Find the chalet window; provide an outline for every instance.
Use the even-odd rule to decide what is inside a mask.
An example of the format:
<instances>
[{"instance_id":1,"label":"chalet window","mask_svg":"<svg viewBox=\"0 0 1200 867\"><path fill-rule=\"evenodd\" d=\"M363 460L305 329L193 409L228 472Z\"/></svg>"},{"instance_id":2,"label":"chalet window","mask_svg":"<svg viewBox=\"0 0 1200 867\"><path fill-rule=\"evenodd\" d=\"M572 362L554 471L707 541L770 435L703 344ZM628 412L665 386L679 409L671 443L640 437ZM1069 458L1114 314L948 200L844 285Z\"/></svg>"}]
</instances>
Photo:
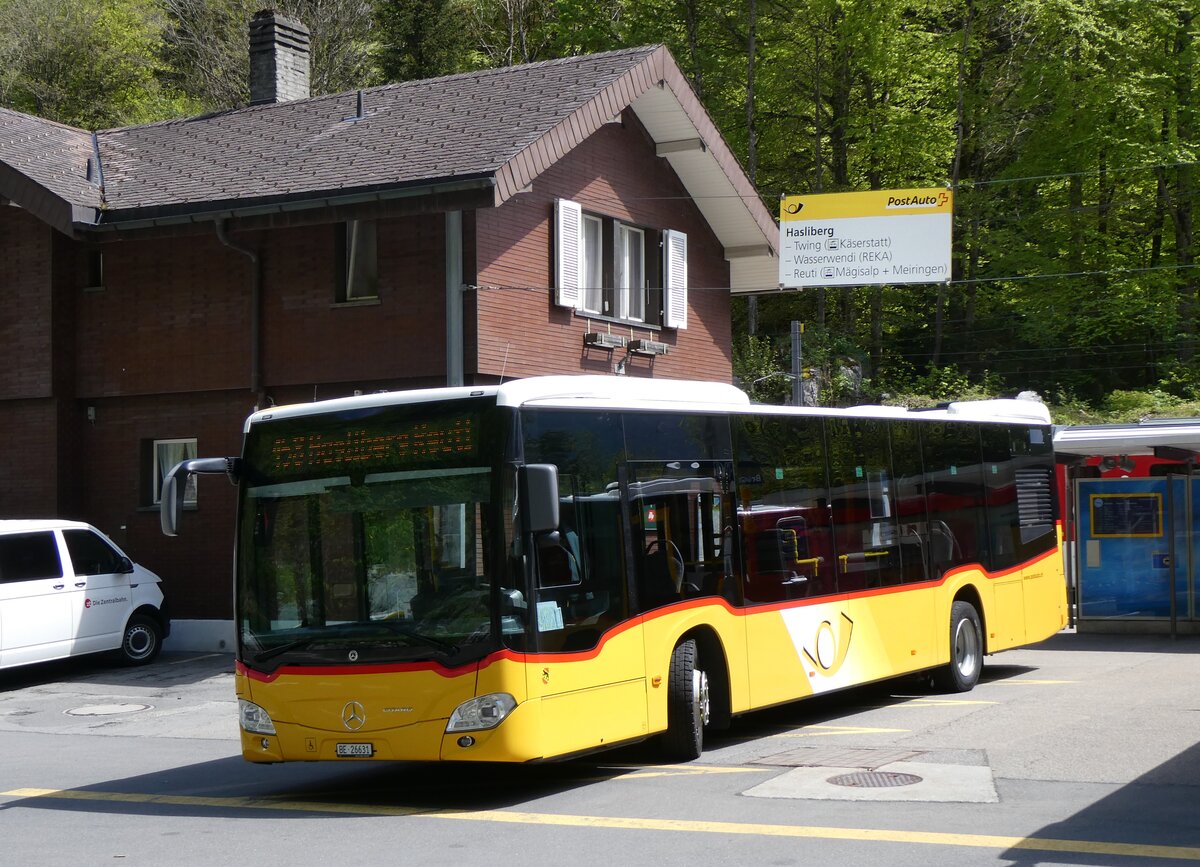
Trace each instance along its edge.
<instances>
[{"instance_id":1,"label":"chalet window","mask_svg":"<svg viewBox=\"0 0 1200 867\"><path fill-rule=\"evenodd\" d=\"M179 461L195 459L197 455L197 440L193 438L167 439L153 440L149 452L149 465L146 472L149 488L147 502L159 506L162 484L167 474ZM189 475L184 491L184 504L196 504L197 498L196 475Z\"/></svg>"},{"instance_id":2,"label":"chalet window","mask_svg":"<svg viewBox=\"0 0 1200 867\"><path fill-rule=\"evenodd\" d=\"M336 301L345 302L375 299L378 294L376 225L373 221L352 220L335 225L335 273L337 289Z\"/></svg>"},{"instance_id":3,"label":"chalet window","mask_svg":"<svg viewBox=\"0 0 1200 867\"><path fill-rule=\"evenodd\" d=\"M687 327L687 256L686 233L632 225L609 217L584 213L578 203L558 199L555 211L555 304L573 308L582 314L600 316L627 322L682 329Z\"/></svg>"},{"instance_id":4,"label":"chalet window","mask_svg":"<svg viewBox=\"0 0 1200 867\"><path fill-rule=\"evenodd\" d=\"M647 313L645 263L645 232L638 228L618 223L615 227L615 296L617 317L636 322L645 322Z\"/></svg>"},{"instance_id":5,"label":"chalet window","mask_svg":"<svg viewBox=\"0 0 1200 867\"><path fill-rule=\"evenodd\" d=\"M581 247L580 251L581 277L577 309L583 312L599 315L604 313L603 304L603 221L596 216L586 215L582 217Z\"/></svg>"}]
</instances>

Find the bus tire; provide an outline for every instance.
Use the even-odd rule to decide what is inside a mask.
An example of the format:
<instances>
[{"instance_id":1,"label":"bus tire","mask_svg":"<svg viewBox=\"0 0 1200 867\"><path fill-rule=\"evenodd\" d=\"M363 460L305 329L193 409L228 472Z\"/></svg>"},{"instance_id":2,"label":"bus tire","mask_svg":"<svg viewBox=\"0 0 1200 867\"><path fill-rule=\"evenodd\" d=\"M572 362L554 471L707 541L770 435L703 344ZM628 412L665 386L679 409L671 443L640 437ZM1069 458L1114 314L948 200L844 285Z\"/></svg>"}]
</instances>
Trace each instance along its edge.
<instances>
[{"instance_id":1,"label":"bus tire","mask_svg":"<svg viewBox=\"0 0 1200 867\"><path fill-rule=\"evenodd\" d=\"M128 665L138 665L147 664L157 657L162 645L162 631L158 621L144 614L134 614L126 624L119 653L122 661Z\"/></svg>"},{"instance_id":2,"label":"bus tire","mask_svg":"<svg viewBox=\"0 0 1200 867\"><path fill-rule=\"evenodd\" d=\"M704 670L697 668L697 648L695 640L687 640L677 645L672 654L668 679L668 727L663 736L663 748L667 756L673 761L689 761L700 757L703 746L703 730L711 712L711 703L707 675Z\"/></svg>"},{"instance_id":3,"label":"bus tire","mask_svg":"<svg viewBox=\"0 0 1200 867\"><path fill-rule=\"evenodd\" d=\"M983 664L983 638L980 618L974 606L968 602L957 599L952 606L950 620L950 662L934 674L934 685L943 692L968 692L979 682Z\"/></svg>"}]
</instances>

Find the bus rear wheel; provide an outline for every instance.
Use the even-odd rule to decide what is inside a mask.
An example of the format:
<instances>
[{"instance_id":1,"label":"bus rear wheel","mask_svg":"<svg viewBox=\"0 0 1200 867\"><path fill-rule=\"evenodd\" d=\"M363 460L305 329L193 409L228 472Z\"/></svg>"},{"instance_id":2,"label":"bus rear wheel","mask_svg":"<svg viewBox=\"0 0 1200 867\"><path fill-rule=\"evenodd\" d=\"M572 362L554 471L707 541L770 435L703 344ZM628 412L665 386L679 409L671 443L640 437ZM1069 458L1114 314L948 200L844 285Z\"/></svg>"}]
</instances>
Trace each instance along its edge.
<instances>
[{"instance_id":1,"label":"bus rear wheel","mask_svg":"<svg viewBox=\"0 0 1200 867\"><path fill-rule=\"evenodd\" d=\"M950 662L934 674L934 685L943 692L968 692L979 682L983 664L983 642L981 622L978 613L973 605L960 599L952 604L950 623Z\"/></svg>"},{"instance_id":2,"label":"bus rear wheel","mask_svg":"<svg viewBox=\"0 0 1200 867\"><path fill-rule=\"evenodd\" d=\"M711 702L707 673L697 666L697 648L695 640L687 640L677 645L672 654L668 679L668 727L663 736L663 746L665 754L674 761L688 761L698 758L702 753L704 725L710 720Z\"/></svg>"}]
</instances>

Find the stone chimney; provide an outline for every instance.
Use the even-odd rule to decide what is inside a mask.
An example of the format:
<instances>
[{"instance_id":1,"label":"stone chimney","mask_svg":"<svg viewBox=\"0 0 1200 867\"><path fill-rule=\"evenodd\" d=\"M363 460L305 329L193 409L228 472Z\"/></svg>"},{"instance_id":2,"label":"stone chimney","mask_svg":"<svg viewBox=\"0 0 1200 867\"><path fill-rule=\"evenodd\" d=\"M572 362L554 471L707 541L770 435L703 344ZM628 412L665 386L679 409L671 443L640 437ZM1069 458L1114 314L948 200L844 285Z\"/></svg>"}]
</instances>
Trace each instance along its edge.
<instances>
[{"instance_id":1,"label":"stone chimney","mask_svg":"<svg viewBox=\"0 0 1200 867\"><path fill-rule=\"evenodd\" d=\"M249 23L250 105L276 103L305 98L310 95L310 31L303 24L271 10L262 10L255 14Z\"/></svg>"}]
</instances>

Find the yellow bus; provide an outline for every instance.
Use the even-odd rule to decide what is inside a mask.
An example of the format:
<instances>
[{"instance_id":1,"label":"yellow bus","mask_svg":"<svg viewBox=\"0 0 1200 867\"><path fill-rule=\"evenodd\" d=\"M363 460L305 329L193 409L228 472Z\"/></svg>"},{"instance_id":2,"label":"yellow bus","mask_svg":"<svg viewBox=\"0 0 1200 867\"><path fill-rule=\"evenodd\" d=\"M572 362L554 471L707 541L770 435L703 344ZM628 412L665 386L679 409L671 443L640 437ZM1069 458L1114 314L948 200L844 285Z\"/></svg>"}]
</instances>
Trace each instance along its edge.
<instances>
[{"instance_id":1,"label":"yellow bus","mask_svg":"<svg viewBox=\"0 0 1200 867\"><path fill-rule=\"evenodd\" d=\"M944 691L969 691L979 679L984 655L1044 639L1066 625L1065 587L1058 542L1056 481L1049 415L1042 404L1018 399L957 404L926 412L870 406L840 410L752 405L741 391L727 384L581 376L532 378L488 386L385 393L266 409L247 419L242 456L181 462L163 483L163 531L176 533L181 489L190 472L226 472L237 481L240 496L235 558L236 676L243 754L249 761L376 760L524 762L564 758L656 737L669 760L700 756L705 736L746 712L900 675L926 671Z\"/></svg>"}]
</instances>

